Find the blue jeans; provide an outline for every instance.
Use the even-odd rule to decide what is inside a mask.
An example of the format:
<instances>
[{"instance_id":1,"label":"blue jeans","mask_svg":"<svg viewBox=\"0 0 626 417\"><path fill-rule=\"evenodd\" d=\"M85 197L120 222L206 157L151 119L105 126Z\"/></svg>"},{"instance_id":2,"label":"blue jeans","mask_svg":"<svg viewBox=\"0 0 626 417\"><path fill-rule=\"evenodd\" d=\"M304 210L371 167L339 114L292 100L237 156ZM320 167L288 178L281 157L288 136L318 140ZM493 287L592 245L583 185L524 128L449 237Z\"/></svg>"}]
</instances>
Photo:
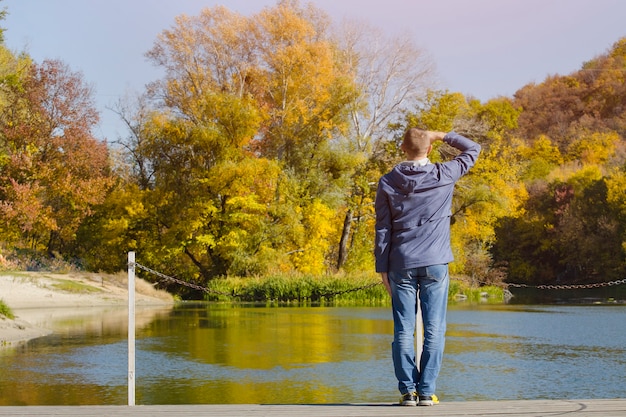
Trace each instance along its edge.
<instances>
[{"instance_id":1,"label":"blue jeans","mask_svg":"<svg viewBox=\"0 0 626 417\"><path fill-rule=\"evenodd\" d=\"M448 264L443 264L411 269L399 272L388 272L392 295L392 305L394 324L394 339L392 345L392 355L395 373L401 394L416 391L421 395L435 395L436 382L442 363L445 341L447 302L449 283ZM418 293L420 304L424 334L423 345L419 369L416 365L415 342L416 316L418 307L417 302Z\"/></svg>"}]
</instances>

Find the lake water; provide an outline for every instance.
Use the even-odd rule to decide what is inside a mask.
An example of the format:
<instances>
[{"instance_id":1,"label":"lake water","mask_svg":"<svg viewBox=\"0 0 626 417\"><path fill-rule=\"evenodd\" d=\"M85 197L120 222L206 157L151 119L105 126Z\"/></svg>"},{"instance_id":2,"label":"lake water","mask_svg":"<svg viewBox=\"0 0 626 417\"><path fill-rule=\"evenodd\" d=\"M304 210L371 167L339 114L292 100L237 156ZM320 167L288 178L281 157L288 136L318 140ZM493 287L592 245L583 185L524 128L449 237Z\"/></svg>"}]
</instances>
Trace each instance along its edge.
<instances>
[{"instance_id":1,"label":"lake water","mask_svg":"<svg viewBox=\"0 0 626 417\"><path fill-rule=\"evenodd\" d=\"M173 308L137 311L136 404L269 403L313 403L396 402L398 397L390 353L392 325L389 307L261 307L218 304L182 304ZM626 305L498 305L470 306L454 305L449 309L446 351L437 393L443 401L526 399L626 398ZM17 310L17 316L54 328L55 333L18 346L0 348L0 405L127 404L127 321L125 308L113 310Z\"/></svg>"}]
</instances>

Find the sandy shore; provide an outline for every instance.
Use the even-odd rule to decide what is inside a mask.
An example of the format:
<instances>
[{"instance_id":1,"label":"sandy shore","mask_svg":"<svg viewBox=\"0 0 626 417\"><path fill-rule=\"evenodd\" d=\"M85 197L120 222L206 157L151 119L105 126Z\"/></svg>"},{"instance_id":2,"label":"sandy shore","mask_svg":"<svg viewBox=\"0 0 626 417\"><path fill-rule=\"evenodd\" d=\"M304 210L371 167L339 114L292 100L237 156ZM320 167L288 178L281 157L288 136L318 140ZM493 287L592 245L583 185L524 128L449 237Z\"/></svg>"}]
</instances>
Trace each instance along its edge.
<instances>
[{"instance_id":1,"label":"sandy shore","mask_svg":"<svg viewBox=\"0 0 626 417\"><path fill-rule=\"evenodd\" d=\"M100 310L117 307L124 307L128 306L127 275L122 273L116 275L87 273L60 274L35 272L17 272L0 275L0 299L13 311L15 318L9 319L0 314L0 348L50 334L52 330L37 326L38 318L63 310L89 309ZM174 304L173 297L166 292L155 290L148 282L136 278L135 288L137 308L149 306L165 306Z\"/></svg>"}]
</instances>

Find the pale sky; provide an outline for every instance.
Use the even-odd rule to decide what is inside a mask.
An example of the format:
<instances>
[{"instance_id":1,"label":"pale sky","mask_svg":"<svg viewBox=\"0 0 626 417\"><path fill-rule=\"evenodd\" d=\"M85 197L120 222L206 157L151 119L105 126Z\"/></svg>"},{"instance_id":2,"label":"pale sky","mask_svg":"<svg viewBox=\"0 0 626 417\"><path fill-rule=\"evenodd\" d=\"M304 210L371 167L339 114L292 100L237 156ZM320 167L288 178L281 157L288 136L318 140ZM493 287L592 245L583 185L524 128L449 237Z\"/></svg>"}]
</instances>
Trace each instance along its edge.
<instances>
[{"instance_id":1,"label":"pale sky","mask_svg":"<svg viewBox=\"0 0 626 417\"><path fill-rule=\"evenodd\" d=\"M363 20L391 35L407 32L413 36L416 44L430 56L437 68L438 88L457 91L484 101L500 96L512 96L518 89L531 82L540 83L549 75L568 74L579 69L583 63L609 50L615 42L626 35L626 0L311 0L315 5L324 10L337 22L345 18ZM145 85L161 74L144 57L160 32L171 27L179 14L198 15L201 9L219 4L247 16L277 2L270 0L0 0L0 8L6 8L9 14L1 25L5 30L5 44L16 52L27 51L38 63L48 58L62 60L74 71L81 72L86 82L93 86L102 121L94 133L96 137L112 141L126 134L116 114L109 110L125 93L140 93Z\"/></svg>"}]
</instances>

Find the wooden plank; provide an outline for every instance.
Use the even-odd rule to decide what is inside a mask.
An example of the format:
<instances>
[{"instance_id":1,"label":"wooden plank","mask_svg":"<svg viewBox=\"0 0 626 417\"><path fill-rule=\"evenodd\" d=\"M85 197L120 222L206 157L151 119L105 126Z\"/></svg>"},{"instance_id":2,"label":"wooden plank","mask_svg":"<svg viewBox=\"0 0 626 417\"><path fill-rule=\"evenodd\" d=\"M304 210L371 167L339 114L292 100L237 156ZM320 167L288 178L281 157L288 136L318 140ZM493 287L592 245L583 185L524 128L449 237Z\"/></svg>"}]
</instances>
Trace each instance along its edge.
<instances>
[{"instance_id":1,"label":"wooden plank","mask_svg":"<svg viewBox=\"0 0 626 417\"><path fill-rule=\"evenodd\" d=\"M423 416L458 417L484 416L491 417L545 417L563 415L578 417L626 417L626 399L609 399L607 400L539 400L447 402L431 407L403 407L392 404L349 404L307 405L269 405L247 404L219 405L169 405L103 406L0 406L0 416L25 417L79 416L84 417L139 417L148 416L179 417L214 416L227 417L232 416L271 417L292 416L305 417L309 416L330 417L378 417Z\"/></svg>"}]
</instances>

